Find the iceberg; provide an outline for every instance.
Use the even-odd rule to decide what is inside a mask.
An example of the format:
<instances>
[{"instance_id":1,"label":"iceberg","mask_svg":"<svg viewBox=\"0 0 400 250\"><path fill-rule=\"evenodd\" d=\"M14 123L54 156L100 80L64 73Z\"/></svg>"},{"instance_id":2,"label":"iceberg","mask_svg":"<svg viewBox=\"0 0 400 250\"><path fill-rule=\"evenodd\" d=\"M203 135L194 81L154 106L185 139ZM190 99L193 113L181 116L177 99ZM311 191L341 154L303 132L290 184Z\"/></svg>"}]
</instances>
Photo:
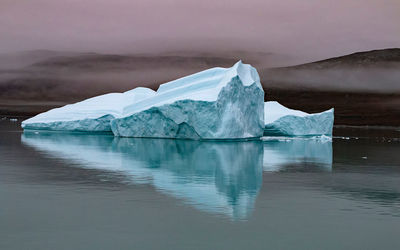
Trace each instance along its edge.
<instances>
[{"instance_id":1,"label":"iceberg","mask_svg":"<svg viewBox=\"0 0 400 250\"><path fill-rule=\"evenodd\" d=\"M133 104L151 96L155 95L155 91L148 88L139 87L123 93L111 93L90 98L83 101L50 110L33 117L22 122L22 128L26 129L39 130L77 131L92 132L111 132L110 121L122 115L123 108L128 104Z\"/></svg>"},{"instance_id":2,"label":"iceberg","mask_svg":"<svg viewBox=\"0 0 400 250\"><path fill-rule=\"evenodd\" d=\"M264 110L265 122L264 136L302 136L325 135L332 135L333 124L334 120L334 110L333 108L324 112L311 114L302 111L290 109L275 101L268 102L265 102Z\"/></svg>"},{"instance_id":3,"label":"iceberg","mask_svg":"<svg viewBox=\"0 0 400 250\"><path fill-rule=\"evenodd\" d=\"M112 120L111 127L115 136L128 137L184 138L189 139L235 139L258 138L263 135L264 127L264 92L256 69L240 61L230 68L213 68L163 84L159 88L154 96L126 106L123 110L123 116Z\"/></svg>"}]
</instances>

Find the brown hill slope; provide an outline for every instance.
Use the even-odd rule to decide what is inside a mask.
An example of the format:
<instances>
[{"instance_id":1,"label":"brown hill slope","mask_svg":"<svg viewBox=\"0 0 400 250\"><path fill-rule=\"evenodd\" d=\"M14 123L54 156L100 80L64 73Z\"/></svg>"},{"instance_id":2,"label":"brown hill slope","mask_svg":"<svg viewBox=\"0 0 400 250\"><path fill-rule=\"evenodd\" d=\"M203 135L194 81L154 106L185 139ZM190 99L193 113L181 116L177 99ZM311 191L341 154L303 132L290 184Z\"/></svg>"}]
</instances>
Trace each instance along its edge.
<instances>
[{"instance_id":1,"label":"brown hill slope","mask_svg":"<svg viewBox=\"0 0 400 250\"><path fill-rule=\"evenodd\" d=\"M18 54L16 61L25 63L13 68L0 66L0 115L32 115L56 106L78 101L93 96L105 93L123 91L139 86L146 86L155 89L161 83L216 66L229 67L240 59L258 68L266 94L266 100L276 100L289 107L315 113L335 106L335 124L362 125L381 125L400 126L400 49L387 49L359 53L291 67L265 68L265 60L269 63L279 57L272 54L221 53L217 54L193 53L167 53L160 55L107 55L91 53L60 53L52 51L40 51ZM7 62L0 57L0 62Z\"/></svg>"},{"instance_id":2,"label":"brown hill slope","mask_svg":"<svg viewBox=\"0 0 400 250\"><path fill-rule=\"evenodd\" d=\"M291 67L274 68L261 70L260 74L267 93L266 100L276 100L290 107L311 112L317 112L335 106L335 123L350 125L377 125L400 126L400 49L385 49L358 53Z\"/></svg>"}]
</instances>

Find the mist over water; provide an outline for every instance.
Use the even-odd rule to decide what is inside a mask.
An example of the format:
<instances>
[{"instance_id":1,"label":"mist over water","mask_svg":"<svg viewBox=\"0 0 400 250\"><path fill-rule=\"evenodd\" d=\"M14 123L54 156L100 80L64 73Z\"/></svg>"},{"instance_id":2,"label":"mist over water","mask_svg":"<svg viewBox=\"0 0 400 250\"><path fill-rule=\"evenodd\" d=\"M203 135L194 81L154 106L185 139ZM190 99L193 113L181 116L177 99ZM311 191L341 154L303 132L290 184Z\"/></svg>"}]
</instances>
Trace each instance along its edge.
<instances>
[{"instance_id":1,"label":"mist over water","mask_svg":"<svg viewBox=\"0 0 400 250\"><path fill-rule=\"evenodd\" d=\"M266 70L264 73L266 85L272 88L291 89L300 88L312 90L361 92L380 93L400 93L400 63L390 65L390 67L384 67L380 65L376 67L370 67L360 68L349 66L336 69L298 69L283 71L283 72Z\"/></svg>"}]
</instances>

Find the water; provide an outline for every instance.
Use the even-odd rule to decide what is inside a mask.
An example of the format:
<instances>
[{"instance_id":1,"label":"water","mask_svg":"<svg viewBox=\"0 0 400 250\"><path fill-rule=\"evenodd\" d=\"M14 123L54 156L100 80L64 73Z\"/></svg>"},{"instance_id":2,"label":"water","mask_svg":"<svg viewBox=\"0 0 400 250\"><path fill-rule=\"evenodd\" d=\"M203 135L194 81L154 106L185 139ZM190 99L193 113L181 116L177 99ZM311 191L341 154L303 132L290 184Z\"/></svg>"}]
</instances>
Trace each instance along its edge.
<instances>
[{"instance_id":1,"label":"water","mask_svg":"<svg viewBox=\"0 0 400 250\"><path fill-rule=\"evenodd\" d=\"M21 132L17 121L1 120L0 128L0 249L400 249L400 148L399 131L379 131L337 130L333 141L326 138L313 139L267 138L263 141L237 142L204 142L180 140L117 138L110 135L100 135Z\"/></svg>"}]
</instances>

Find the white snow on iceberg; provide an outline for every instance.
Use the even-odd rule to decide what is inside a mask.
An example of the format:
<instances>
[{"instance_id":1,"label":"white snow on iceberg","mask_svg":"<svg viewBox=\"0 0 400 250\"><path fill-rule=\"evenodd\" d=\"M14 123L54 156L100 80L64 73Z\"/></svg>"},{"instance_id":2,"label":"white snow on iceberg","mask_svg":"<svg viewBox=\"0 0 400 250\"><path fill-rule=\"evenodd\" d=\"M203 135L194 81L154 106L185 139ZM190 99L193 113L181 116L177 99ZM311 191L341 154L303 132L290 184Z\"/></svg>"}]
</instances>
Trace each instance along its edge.
<instances>
[{"instance_id":1,"label":"white snow on iceberg","mask_svg":"<svg viewBox=\"0 0 400 250\"><path fill-rule=\"evenodd\" d=\"M123 108L129 104L133 104L144 99L155 95L155 91L150 89L141 87L122 93L111 93L94 97L80 102L53 109L21 122L24 129L45 130L74 131L98 132L111 131L110 124L111 120L122 115Z\"/></svg>"},{"instance_id":2,"label":"white snow on iceberg","mask_svg":"<svg viewBox=\"0 0 400 250\"><path fill-rule=\"evenodd\" d=\"M334 110L333 108L324 112L312 114L309 114L305 112L287 108L275 101L271 101L269 102L265 102L264 110L265 126L264 135L269 136L301 136L324 135L332 135L333 124L334 120Z\"/></svg>"},{"instance_id":3,"label":"white snow on iceberg","mask_svg":"<svg viewBox=\"0 0 400 250\"><path fill-rule=\"evenodd\" d=\"M161 85L154 96L128 106L123 110L123 117L118 118L111 121L112 130L116 136L131 137L185 138L196 139L241 139L262 137L264 128L264 92L256 69L240 61L230 68L213 68L170 82Z\"/></svg>"}]
</instances>

